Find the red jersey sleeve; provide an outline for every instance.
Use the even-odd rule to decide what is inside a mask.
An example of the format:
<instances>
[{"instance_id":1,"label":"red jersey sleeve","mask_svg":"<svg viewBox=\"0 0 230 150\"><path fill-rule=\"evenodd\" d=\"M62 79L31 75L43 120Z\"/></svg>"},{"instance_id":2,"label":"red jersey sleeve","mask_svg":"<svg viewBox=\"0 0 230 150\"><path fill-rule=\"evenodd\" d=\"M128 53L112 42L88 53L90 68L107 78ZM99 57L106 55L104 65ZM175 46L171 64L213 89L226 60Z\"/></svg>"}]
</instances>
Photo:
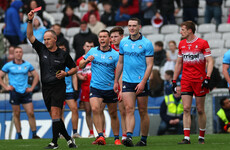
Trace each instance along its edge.
<instances>
[{"instance_id":1,"label":"red jersey sleeve","mask_svg":"<svg viewBox=\"0 0 230 150\"><path fill-rule=\"evenodd\" d=\"M82 71L82 70L79 66L80 61L84 58L83 57L79 57L81 58L78 58L76 62L77 68L78 69L77 73L81 73Z\"/></svg>"},{"instance_id":2,"label":"red jersey sleeve","mask_svg":"<svg viewBox=\"0 0 230 150\"><path fill-rule=\"evenodd\" d=\"M204 57L211 56L211 52L208 42L205 40L204 39L203 47L202 51L204 55Z\"/></svg>"}]
</instances>

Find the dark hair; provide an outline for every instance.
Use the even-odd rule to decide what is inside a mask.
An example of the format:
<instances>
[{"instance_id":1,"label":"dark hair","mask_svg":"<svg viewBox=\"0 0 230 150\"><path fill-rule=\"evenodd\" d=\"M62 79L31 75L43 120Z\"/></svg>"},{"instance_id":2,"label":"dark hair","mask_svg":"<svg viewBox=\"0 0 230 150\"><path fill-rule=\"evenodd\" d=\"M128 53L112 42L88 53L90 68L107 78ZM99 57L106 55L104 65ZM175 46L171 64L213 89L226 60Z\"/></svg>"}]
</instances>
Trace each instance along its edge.
<instances>
[{"instance_id":1,"label":"dark hair","mask_svg":"<svg viewBox=\"0 0 230 150\"><path fill-rule=\"evenodd\" d=\"M186 21L182 23L181 24L181 28L183 25L184 27L185 25L187 30L191 29L193 33L194 34L196 30L195 25L195 23L191 21Z\"/></svg>"},{"instance_id":2,"label":"dark hair","mask_svg":"<svg viewBox=\"0 0 230 150\"><path fill-rule=\"evenodd\" d=\"M94 9L94 11L98 11L98 9L97 5L93 2L92 1L87 3L89 4L87 5L91 5Z\"/></svg>"},{"instance_id":3,"label":"dark hair","mask_svg":"<svg viewBox=\"0 0 230 150\"><path fill-rule=\"evenodd\" d=\"M140 24L141 26L141 20L137 18L130 18L129 21L133 20L131 21L137 21L139 26Z\"/></svg>"},{"instance_id":4,"label":"dark hair","mask_svg":"<svg viewBox=\"0 0 230 150\"><path fill-rule=\"evenodd\" d=\"M108 37L110 35L109 31L104 29L102 30L98 33L98 35L103 32L104 32L108 33Z\"/></svg>"},{"instance_id":5,"label":"dark hair","mask_svg":"<svg viewBox=\"0 0 230 150\"><path fill-rule=\"evenodd\" d=\"M62 40L63 39L59 40L56 44L58 47L61 46L65 46L66 48L65 44L65 40L64 39Z\"/></svg>"},{"instance_id":6,"label":"dark hair","mask_svg":"<svg viewBox=\"0 0 230 150\"><path fill-rule=\"evenodd\" d=\"M74 8L70 5L69 4L67 5L66 6L63 10L64 11L62 11L65 16L67 14L65 13L67 9L67 8L71 8L73 11Z\"/></svg>"},{"instance_id":7,"label":"dark hair","mask_svg":"<svg viewBox=\"0 0 230 150\"><path fill-rule=\"evenodd\" d=\"M174 71L172 70L166 70L165 73L166 74L170 76L171 77L173 77Z\"/></svg>"},{"instance_id":8,"label":"dark hair","mask_svg":"<svg viewBox=\"0 0 230 150\"><path fill-rule=\"evenodd\" d=\"M22 47L18 46L15 46L14 49L22 49L23 51Z\"/></svg>"},{"instance_id":9,"label":"dark hair","mask_svg":"<svg viewBox=\"0 0 230 150\"><path fill-rule=\"evenodd\" d=\"M82 22L81 20L80 25L85 24L87 24L87 22L83 21Z\"/></svg>"},{"instance_id":10,"label":"dark hair","mask_svg":"<svg viewBox=\"0 0 230 150\"><path fill-rule=\"evenodd\" d=\"M222 108L224 105L224 101L228 99L227 97L223 97L222 99L221 97L220 104Z\"/></svg>"},{"instance_id":11,"label":"dark hair","mask_svg":"<svg viewBox=\"0 0 230 150\"><path fill-rule=\"evenodd\" d=\"M84 43L85 45L86 42L90 43L94 43L92 39L86 39Z\"/></svg>"},{"instance_id":12,"label":"dark hair","mask_svg":"<svg viewBox=\"0 0 230 150\"><path fill-rule=\"evenodd\" d=\"M110 30L110 35L114 32L118 32L120 34L118 35L123 35L124 33L124 31L122 27L118 26L115 27Z\"/></svg>"},{"instance_id":13,"label":"dark hair","mask_svg":"<svg viewBox=\"0 0 230 150\"><path fill-rule=\"evenodd\" d=\"M154 44L160 47L163 47L164 45L162 41L156 41Z\"/></svg>"},{"instance_id":14,"label":"dark hair","mask_svg":"<svg viewBox=\"0 0 230 150\"><path fill-rule=\"evenodd\" d=\"M173 43L175 46L176 44L177 43L173 40L172 40L168 42L168 44Z\"/></svg>"}]
</instances>

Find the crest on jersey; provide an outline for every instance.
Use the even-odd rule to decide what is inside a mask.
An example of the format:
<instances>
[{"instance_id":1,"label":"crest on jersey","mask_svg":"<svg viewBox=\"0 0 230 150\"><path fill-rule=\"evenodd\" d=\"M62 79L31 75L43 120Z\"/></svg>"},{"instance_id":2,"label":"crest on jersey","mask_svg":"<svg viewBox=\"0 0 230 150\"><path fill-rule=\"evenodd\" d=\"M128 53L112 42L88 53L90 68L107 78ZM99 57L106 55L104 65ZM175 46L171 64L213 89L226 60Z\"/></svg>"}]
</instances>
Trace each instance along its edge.
<instances>
[{"instance_id":1,"label":"crest on jersey","mask_svg":"<svg viewBox=\"0 0 230 150\"><path fill-rule=\"evenodd\" d=\"M109 58L111 61L113 59L111 55Z\"/></svg>"},{"instance_id":2,"label":"crest on jersey","mask_svg":"<svg viewBox=\"0 0 230 150\"><path fill-rule=\"evenodd\" d=\"M27 68L25 65L24 69L26 70Z\"/></svg>"},{"instance_id":3,"label":"crest on jersey","mask_svg":"<svg viewBox=\"0 0 230 150\"><path fill-rule=\"evenodd\" d=\"M142 49L142 45L139 45L138 48L141 49Z\"/></svg>"}]
</instances>

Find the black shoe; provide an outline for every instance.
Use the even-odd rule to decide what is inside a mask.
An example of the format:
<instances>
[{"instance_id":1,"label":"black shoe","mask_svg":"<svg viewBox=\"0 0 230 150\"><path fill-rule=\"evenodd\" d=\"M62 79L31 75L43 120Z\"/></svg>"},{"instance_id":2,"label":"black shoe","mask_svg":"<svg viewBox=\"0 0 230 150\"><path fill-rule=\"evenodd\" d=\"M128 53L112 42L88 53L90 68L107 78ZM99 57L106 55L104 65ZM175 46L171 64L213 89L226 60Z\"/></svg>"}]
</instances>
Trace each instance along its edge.
<instances>
[{"instance_id":1,"label":"black shoe","mask_svg":"<svg viewBox=\"0 0 230 150\"><path fill-rule=\"evenodd\" d=\"M205 140L201 138L198 139L198 144L205 144Z\"/></svg>"},{"instance_id":2,"label":"black shoe","mask_svg":"<svg viewBox=\"0 0 230 150\"><path fill-rule=\"evenodd\" d=\"M141 140L134 146L147 146L147 143Z\"/></svg>"},{"instance_id":3,"label":"black shoe","mask_svg":"<svg viewBox=\"0 0 230 150\"><path fill-rule=\"evenodd\" d=\"M52 141L50 144L49 142L49 145L43 149L58 149L58 145L53 143Z\"/></svg>"},{"instance_id":4,"label":"black shoe","mask_svg":"<svg viewBox=\"0 0 230 150\"><path fill-rule=\"evenodd\" d=\"M36 135L35 135L31 138L34 139L40 139L40 137Z\"/></svg>"},{"instance_id":5,"label":"black shoe","mask_svg":"<svg viewBox=\"0 0 230 150\"><path fill-rule=\"evenodd\" d=\"M182 141L177 144L191 144L191 142L189 140L185 139L182 140Z\"/></svg>"},{"instance_id":6,"label":"black shoe","mask_svg":"<svg viewBox=\"0 0 230 150\"><path fill-rule=\"evenodd\" d=\"M67 143L70 149L71 148L77 148L77 145L75 144L75 140L76 139L72 138L68 141L67 142Z\"/></svg>"},{"instance_id":7,"label":"black shoe","mask_svg":"<svg viewBox=\"0 0 230 150\"><path fill-rule=\"evenodd\" d=\"M134 147L134 145L132 141L132 138L128 137L127 137L123 144L127 147Z\"/></svg>"},{"instance_id":8,"label":"black shoe","mask_svg":"<svg viewBox=\"0 0 230 150\"><path fill-rule=\"evenodd\" d=\"M22 135L20 135L19 134L18 139L23 139Z\"/></svg>"}]
</instances>

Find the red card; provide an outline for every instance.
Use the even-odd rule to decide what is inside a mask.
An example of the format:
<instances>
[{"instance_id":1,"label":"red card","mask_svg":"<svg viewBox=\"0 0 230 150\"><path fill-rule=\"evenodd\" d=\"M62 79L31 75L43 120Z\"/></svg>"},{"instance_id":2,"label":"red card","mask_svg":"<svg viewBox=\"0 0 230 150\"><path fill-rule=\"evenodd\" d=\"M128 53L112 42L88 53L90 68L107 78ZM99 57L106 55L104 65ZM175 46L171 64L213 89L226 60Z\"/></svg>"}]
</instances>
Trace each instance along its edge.
<instances>
[{"instance_id":1,"label":"red card","mask_svg":"<svg viewBox=\"0 0 230 150\"><path fill-rule=\"evenodd\" d=\"M34 12L40 11L42 8L41 6L36 8L35 7Z\"/></svg>"}]
</instances>

